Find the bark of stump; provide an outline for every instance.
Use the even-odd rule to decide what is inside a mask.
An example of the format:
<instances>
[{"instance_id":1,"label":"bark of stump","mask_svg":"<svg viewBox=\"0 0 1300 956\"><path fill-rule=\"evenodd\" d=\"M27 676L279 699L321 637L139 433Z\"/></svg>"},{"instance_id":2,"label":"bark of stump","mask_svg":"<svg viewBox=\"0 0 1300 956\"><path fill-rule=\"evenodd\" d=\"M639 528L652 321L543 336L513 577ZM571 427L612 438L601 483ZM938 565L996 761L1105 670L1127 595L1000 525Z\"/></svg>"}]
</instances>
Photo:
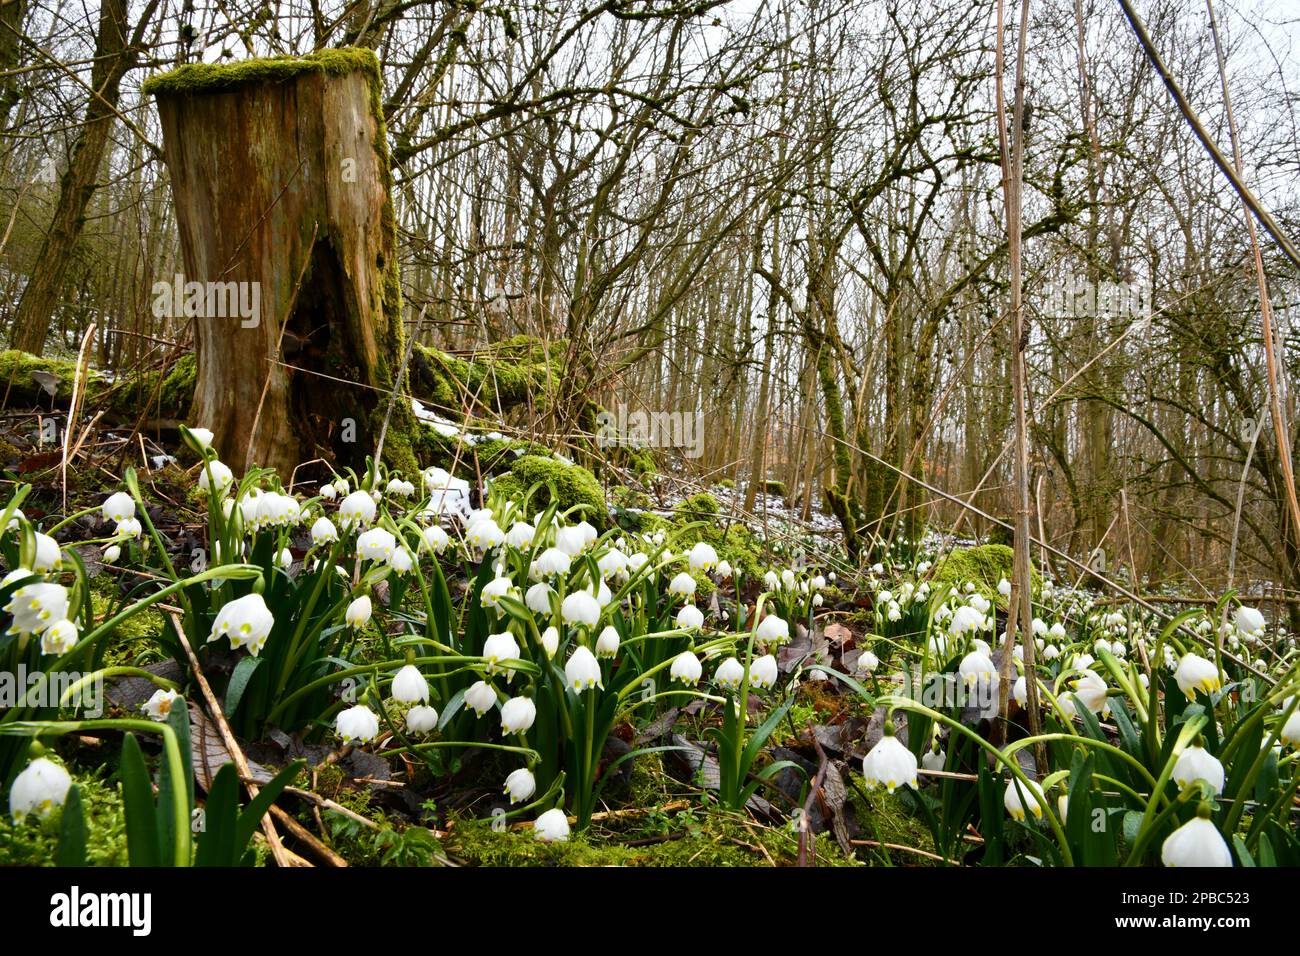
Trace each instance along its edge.
<instances>
[{"instance_id":1,"label":"bark of stump","mask_svg":"<svg viewBox=\"0 0 1300 956\"><path fill-rule=\"evenodd\" d=\"M296 464L322 455L357 466L373 448L378 423L400 359L402 334L395 231L377 61L371 51L335 50L307 57L248 61L229 65L190 65L150 80L145 89L156 96L178 221L186 283L258 283L260 321L252 328L237 315L221 318L217 299L193 323L198 372L191 421L215 432L214 446L223 460L239 471L248 463L276 468L286 480Z\"/></svg>"}]
</instances>

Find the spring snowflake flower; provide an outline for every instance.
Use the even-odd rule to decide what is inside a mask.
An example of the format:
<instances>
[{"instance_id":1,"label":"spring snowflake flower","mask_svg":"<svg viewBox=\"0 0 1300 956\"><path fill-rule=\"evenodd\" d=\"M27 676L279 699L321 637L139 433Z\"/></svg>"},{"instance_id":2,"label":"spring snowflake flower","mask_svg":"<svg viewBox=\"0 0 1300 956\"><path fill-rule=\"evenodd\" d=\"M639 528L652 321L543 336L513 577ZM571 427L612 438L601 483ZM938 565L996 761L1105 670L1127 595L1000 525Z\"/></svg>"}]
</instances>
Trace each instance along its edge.
<instances>
[{"instance_id":1,"label":"spring snowflake flower","mask_svg":"<svg viewBox=\"0 0 1300 956\"><path fill-rule=\"evenodd\" d=\"M694 545L689 554L688 561L691 570L697 572L709 572L718 565L718 555L716 550L706 542L701 541Z\"/></svg>"},{"instance_id":2,"label":"spring snowflake flower","mask_svg":"<svg viewBox=\"0 0 1300 956\"><path fill-rule=\"evenodd\" d=\"M323 500L332 501L336 499L338 493L334 484L328 483L319 487L319 495Z\"/></svg>"},{"instance_id":3,"label":"spring snowflake flower","mask_svg":"<svg viewBox=\"0 0 1300 956\"><path fill-rule=\"evenodd\" d=\"M224 637L229 638L231 649L236 650L246 646L252 656L257 656L264 645L275 622L274 617L260 594L253 593L226 603L219 611L213 623L208 643Z\"/></svg>"},{"instance_id":4,"label":"spring snowflake flower","mask_svg":"<svg viewBox=\"0 0 1300 956\"><path fill-rule=\"evenodd\" d=\"M135 516L135 500L126 492L118 491L109 496L103 503L101 507L101 515L105 521L116 523Z\"/></svg>"},{"instance_id":5,"label":"spring snowflake flower","mask_svg":"<svg viewBox=\"0 0 1300 956\"><path fill-rule=\"evenodd\" d=\"M1209 694L1221 690L1222 684L1218 668L1213 662L1193 653L1188 653L1179 661L1174 674L1175 681L1190 701L1194 699L1197 689Z\"/></svg>"},{"instance_id":6,"label":"spring snowflake flower","mask_svg":"<svg viewBox=\"0 0 1300 956\"><path fill-rule=\"evenodd\" d=\"M590 650L580 645L574 649L565 667L566 682L577 693L596 687L604 688L599 663Z\"/></svg>"},{"instance_id":7,"label":"spring snowflake flower","mask_svg":"<svg viewBox=\"0 0 1300 956\"><path fill-rule=\"evenodd\" d=\"M600 617L601 610L598 601L588 592L584 590L575 592L566 596L561 605L561 617L565 623L585 626L590 628L596 625Z\"/></svg>"},{"instance_id":8,"label":"spring snowflake flower","mask_svg":"<svg viewBox=\"0 0 1300 956\"><path fill-rule=\"evenodd\" d=\"M33 558L31 570L39 574L47 573L61 569L62 565L61 549L58 543L51 537L39 532L35 532L35 553Z\"/></svg>"},{"instance_id":9,"label":"spring snowflake flower","mask_svg":"<svg viewBox=\"0 0 1300 956\"><path fill-rule=\"evenodd\" d=\"M693 604L687 603L681 608L675 618L675 628L686 630L697 630L703 627L704 621L704 614Z\"/></svg>"},{"instance_id":10,"label":"spring snowflake flower","mask_svg":"<svg viewBox=\"0 0 1300 956\"><path fill-rule=\"evenodd\" d=\"M1057 659L1060 655L1060 650L1054 645L1047 645L1042 650L1042 656L1045 661L1049 661Z\"/></svg>"},{"instance_id":11,"label":"spring snowflake flower","mask_svg":"<svg viewBox=\"0 0 1300 956\"><path fill-rule=\"evenodd\" d=\"M525 605L536 614L550 614L550 597L554 593L552 588L544 582L538 582L529 587L525 593Z\"/></svg>"},{"instance_id":12,"label":"spring snowflake flower","mask_svg":"<svg viewBox=\"0 0 1300 956\"><path fill-rule=\"evenodd\" d=\"M627 578L628 564L628 556L617 548L612 548L603 555L597 562L598 568L603 576L623 579Z\"/></svg>"},{"instance_id":13,"label":"spring snowflake flower","mask_svg":"<svg viewBox=\"0 0 1300 956\"><path fill-rule=\"evenodd\" d=\"M381 561L387 561L392 554L396 545L395 535L383 528L373 528L362 533L357 540L357 553L362 560Z\"/></svg>"},{"instance_id":14,"label":"spring snowflake flower","mask_svg":"<svg viewBox=\"0 0 1300 956\"><path fill-rule=\"evenodd\" d=\"M333 522L327 517L322 516L315 521L311 528L311 537L314 546L319 546L338 541L338 531Z\"/></svg>"},{"instance_id":15,"label":"spring snowflake flower","mask_svg":"<svg viewBox=\"0 0 1300 956\"><path fill-rule=\"evenodd\" d=\"M717 576L722 580L728 580L733 576L734 572L732 565L727 560L722 560L717 564L716 571Z\"/></svg>"},{"instance_id":16,"label":"spring snowflake flower","mask_svg":"<svg viewBox=\"0 0 1300 956\"><path fill-rule=\"evenodd\" d=\"M1196 784L1197 781L1203 781L1209 785L1214 796L1222 794L1225 781L1225 770L1221 762L1197 743L1193 743L1184 750L1175 763L1171 776L1181 789L1186 789Z\"/></svg>"},{"instance_id":17,"label":"spring snowflake flower","mask_svg":"<svg viewBox=\"0 0 1300 956\"><path fill-rule=\"evenodd\" d=\"M503 789L503 793L509 796L512 805L529 799L536 793L536 781L532 772L526 768L520 768L508 774Z\"/></svg>"},{"instance_id":18,"label":"spring snowflake flower","mask_svg":"<svg viewBox=\"0 0 1300 956\"><path fill-rule=\"evenodd\" d=\"M359 704L338 713L335 728L345 745L354 741L365 743L373 740L379 735L379 721L375 713L364 704Z\"/></svg>"},{"instance_id":19,"label":"spring snowflake flower","mask_svg":"<svg viewBox=\"0 0 1300 956\"><path fill-rule=\"evenodd\" d=\"M1300 708L1290 715L1279 734L1279 740L1284 744L1296 749L1300 749Z\"/></svg>"},{"instance_id":20,"label":"spring snowflake flower","mask_svg":"<svg viewBox=\"0 0 1300 956\"><path fill-rule=\"evenodd\" d=\"M39 634L67 616L68 600L66 589L58 584L39 582L18 587L12 594L8 603L3 609L14 617L7 634ZM27 576L31 573L25 569L20 569L5 577L6 583Z\"/></svg>"},{"instance_id":21,"label":"spring snowflake flower","mask_svg":"<svg viewBox=\"0 0 1300 956\"><path fill-rule=\"evenodd\" d=\"M481 592L481 605L486 608L494 608L498 606L501 598L510 595L514 590L513 581L508 577L498 576L484 585Z\"/></svg>"},{"instance_id":22,"label":"spring snowflake flower","mask_svg":"<svg viewBox=\"0 0 1300 956\"><path fill-rule=\"evenodd\" d=\"M1027 690L1027 681L1023 674L1018 677L1013 685L1012 693L1012 697L1016 702L1022 708L1027 706L1028 699Z\"/></svg>"},{"instance_id":23,"label":"spring snowflake flower","mask_svg":"<svg viewBox=\"0 0 1300 956\"><path fill-rule=\"evenodd\" d=\"M1086 670L1074 684L1074 694L1081 703L1092 713L1109 713L1109 705L1107 695L1108 688L1104 679L1094 671Z\"/></svg>"},{"instance_id":24,"label":"spring snowflake flower","mask_svg":"<svg viewBox=\"0 0 1300 956\"><path fill-rule=\"evenodd\" d=\"M414 484L398 478L391 478L387 484L385 490L386 494L394 497L409 498L414 494Z\"/></svg>"},{"instance_id":25,"label":"spring snowflake flower","mask_svg":"<svg viewBox=\"0 0 1300 956\"><path fill-rule=\"evenodd\" d=\"M714 676L714 683L721 688L728 690L738 690L745 677L745 669L736 657L729 657L718 666Z\"/></svg>"},{"instance_id":26,"label":"spring snowflake flower","mask_svg":"<svg viewBox=\"0 0 1300 956\"><path fill-rule=\"evenodd\" d=\"M1197 815L1169 835L1162 845L1161 860L1166 867L1233 867L1231 852L1221 833L1211 820L1211 810L1208 803L1202 803L1198 809Z\"/></svg>"},{"instance_id":27,"label":"spring snowflake flower","mask_svg":"<svg viewBox=\"0 0 1300 956\"><path fill-rule=\"evenodd\" d=\"M478 680L466 690L463 698L465 705L475 712L480 718L497 704L497 696L492 687L486 681Z\"/></svg>"},{"instance_id":28,"label":"spring snowflake flower","mask_svg":"<svg viewBox=\"0 0 1300 956\"><path fill-rule=\"evenodd\" d=\"M355 528L368 528L374 521L377 511L377 506L375 500L367 491L360 489L347 495L339 505L338 516L345 529L351 530Z\"/></svg>"},{"instance_id":29,"label":"spring snowflake flower","mask_svg":"<svg viewBox=\"0 0 1300 956\"><path fill-rule=\"evenodd\" d=\"M555 528L555 547L568 556L573 557L579 555L586 545L586 534L578 525Z\"/></svg>"},{"instance_id":30,"label":"spring snowflake flower","mask_svg":"<svg viewBox=\"0 0 1300 956\"><path fill-rule=\"evenodd\" d=\"M876 654L870 650L864 650L857 660L856 670L861 673L868 674L874 673L879 666L880 662Z\"/></svg>"},{"instance_id":31,"label":"spring snowflake flower","mask_svg":"<svg viewBox=\"0 0 1300 956\"><path fill-rule=\"evenodd\" d=\"M775 685L778 675L778 667L776 658L770 654L765 654L753 660L750 666L750 683L752 687L759 689L767 689Z\"/></svg>"},{"instance_id":32,"label":"spring snowflake flower","mask_svg":"<svg viewBox=\"0 0 1300 956\"><path fill-rule=\"evenodd\" d=\"M446 532L437 525L430 525L421 532L421 546L431 550L436 554L442 554L449 545L450 539Z\"/></svg>"},{"instance_id":33,"label":"spring snowflake flower","mask_svg":"<svg viewBox=\"0 0 1300 956\"><path fill-rule=\"evenodd\" d=\"M692 653L687 650L675 657L670 668L670 677L692 687L697 684L702 675L702 666L698 658Z\"/></svg>"},{"instance_id":34,"label":"spring snowflake flower","mask_svg":"<svg viewBox=\"0 0 1300 956\"><path fill-rule=\"evenodd\" d=\"M621 639L617 629L610 625L602 630L597 640L595 647L596 656L610 658L616 656L620 645Z\"/></svg>"},{"instance_id":35,"label":"spring snowflake flower","mask_svg":"<svg viewBox=\"0 0 1300 956\"><path fill-rule=\"evenodd\" d=\"M531 565L532 576L536 578L547 578L567 574L571 566L571 558L567 553L560 549L552 547L543 551Z\"/></svg>"},{"instance_id":36,"label":"spring snowflake flower","mask_svg":"<svg viewBox=\"0 0 1300 956\"><path fill-rule=\"evenodd\" d=\"M983 629L985 618L983 613L968 605L963 605L955 610L948 626L948 633L954 637L959 637L970 632Z\"/></svg>"},{"instance_id":37,"label":"spring snowflake flower","mask_svg":"<svg viewBox=\"0 0 1300 956\"><path fill-rule=\"evenodd\" d=\"M210 430L206 428L196 427L191 427L187 429L200 450L209 448L214 438L214 433Z\"/></svg>"},{"instance_id":38,"label":"spring snowflake flower","mask_svg":"<svg viewBox=\"0 0 1300 956\"><path fill-rule=\"evenodd\" d=\"M522 734L527 732L534 723L536 716L536 704L529 698L520 696L512 698L501 707L501 720L502 732L508 734Z\"/></svg>"},{"instance_id":39,"label":"spring snowflake flower","mask_svg":"<svg viewBox=\"0 0 1300 956\"><path fill-rule=\"evenodd\" d=\"M548 658L553 658L558 650L560 637L558 629L553 626L548 626L541 634L540 641L544 651Z\"/></svg>"},{"instance_id":40,"label":"spring snowflake flower","mask_svg":"<svg viewBox=\"0 0 1300 956\"><path fill-rule=\"evenodd\" d=\"M401 668L393 678L391 686L391 694L394 699L402 703L428 703L430 692L427 680L415 665L407 664Z\"/></svg>"},{"instance_id":41,"label":"spring snowflake flower","mask_svg":"<svg viewBox=\"0 0 1300 956\"><path fill-rule=\"evenodd\" d=\"M941 748L937 738L932 745L921 757L920 763L922 768L928 771L942 771L946 764L946 752Z\"/></svg>"},{"instance_id":42,"label":"spring snowflake flower","mask_svg":"<svg viewBox=\"0 0 1300 956\"><path fill-rule=\"evenodd\" d=\"M570 827L563 809L553 808L540 815L534 822L534 831L536 839L543 842L564 842L568 840L570 833Z\"/></svg>"},{"instance_id":43,"label":"spring snowflake flower","mask_svg":"<svg viewBox=\"0 0 1300 956\"><path fill-rule=\"evenodd\" d=\"M971 690L983 684L993 688L998 685L1000 678L996 668L987 654L980 650L975 650L963 657L958 668L962 680L967 689Z\"/></svg>"},{"instance_id":44,"label":"spring snowflake flower","mask_svg":"<svg viewBox=\"0 0 1300 956\"><path fill-rule=\"evenodd\" d=\"M101 559L104 564L114 564L121 558L121 547L115 544L111 544L104 549L102 554Z\"/></svg>"},{"instance_id":45,"label":"spring snowflake flower","mask_svg":"<svg viewBox=\"0 0 1300 956\"><path fill-rule=\"evenodd\" d=\"M521 551L529 549L532 544L536 531L535 527L531 524L523 521L516 521L511 526L506 535L506 544Z\"/></svg>"},{"instance_id":46,"label":"spring snowflake flower","mask_svg":"<svg viewBox=\"0 0 1300 956\"><path fill-rule=\"evenodd\" d=\"M41 652L45 655L60 655L65 654L77 645L79 634L77 627L72 621L65 618L56 622L45 630L41 635Z\"/></svg>"},{"instance_id":47,"label":"spring snowflake flower","mask_svg":"<svg viewBox=\"0 0 1300 956\"><path fill-rule=\"evenodd\" d=\"M487 673L492 674L504 671L510 677L513 672L500 666L503 661L520 659L520 650L514 636L508 632L489 635L485 641L482 656L487 662Z\"/></svg>"},{"instance_id":48,"label":"spring snowflake flower","mask_svg":"<svg viewBox=\"0 0 1300 956\"><path fill-rule=\"evenodd\" d=\"M1004 796L1004 806L1011 817L1019 821L1024 821L1028 813L1036 819L1041 819L1044 811L1045 799L1042 789L1035 781L1029 780L1026 784L1013 777L1008 780ZM1030 802L1028 808L1022 799L1022 795Z\"/></svg>"},{"instance_id":49,"label":"spring snowflake flower","mask_svg":"<svg viewBox=\"0 0 1300 956\"><path fill-rule=\"evenodd\" d=\"M372 601L368 595L361 595L351 601L345 612L345 620L348 625L354 628L362 628L370 621L373 610Z\"/></svg>"},{"instance_id":50,"label":"spring snowflake flower","mask_svg":"<svg viewBox=\"0 0 1300 956\"><path fill-rule=\"evenodd\" d=\"M143 531L141 522L137 518L131 517L121 521L116 525L113 538L118 541L124 541L130 539L137 539L141 538Z\"/></svg>"},{"instance_id":51,"label":"spring snowflake flower","mask_svg":"<svg viewBox=\"0 0 1300 956\"><path fill-rule=\"evenodd\" d=\"M697 586L694 578L688 573L683 571L677 574L670 582L667 589L669 596L688 598L694 595Z\"/></svg>"},{"instance_id":52,"label":"spring snowflake flower","mask_svg":"<svg viewBox=\"0 0 1300 956\"><path fill-rule=\"evenodd\" d=\"M437 728L438 713L434 707L423 704L418 704L408 709L405 716L405 728L409 734L421 736L430 733Z\"/></svg>"},{"instance_id":53,"label":"spring snowflake flower","mask_svg":"<svg viewBox=\"0 0 1300 956\"><path fill-rule=\"evenodd\" d=\"M775 571L770 570L764 574L764 585L767 590L774 591L780 587L780 578Z\"/></svg>"},{"instance_id":54,"label":"spring snowflake flower","mask_svg":"<svg viewBox=\"0 0 1300 956\"><path fill-rule=\"evenodd\" d=\"M873 789L878 785L884 785L891 795L898 786L907 785L916 790L918 762L916 758L894 735L892 723L887 720L883 736L865 756L863 762L863 773L868 789Z\"/></svg>"},{"instance_id":55,"label":"spring snowflake flower","mask_svg":"<svg viewBox=\"0 0 1300 956\"><path fill-rule=\"evenodd\" d=\"M997 585L997 590L1000 595L1005 598L1009 598L1011 591L1011 582L1005 578L1002 578Z\"/></svg>"},{"instance_id":56,"label":"spring snowflake flower","mask_svg":"<svg viewBox=\"0 0 1300 956\"><path fill-rule=\"evenodd\" d=\"M1249 607L1243 605L1237 608L1234 618L1234 623L1237 631L1243 638L1261 637L1266 629L1266 621L1264 617L1257 609Z\"/></svg>"},{"instance_id":57,"label":"spring snowflake flower","mask_svg":"<svg viewBox=\"0 0 1300 956\"><path fill-rule=\"evenodd\" d=\"M35 812L42 818L48 818L56 806L62 806L72 785L71 777L65 769L44 757L33 760L14 780L10 790L10 812L14 822L20 822L29 814Z\"/></svg>"},{"instance_id":58,"label":"spring snowflake flower","mask_svg":"<svg viewBox=\"0 0 1300 956\"><path fill-rule=\"evenodd\" d=\"M153 721L166 722L176 701L182 699L180 694L174 690L160 689L154 692L147 702L140 707L141 712L145 714Z\"/></svg>"},{"instance_id":59,"label":"spring snowflake flower","mask_svg":"<svg viewBox=\"0 0 1300 956\"><path fill-rule=\"evenodd\" d=\"M224 496L234 482L233 471L226 465L218 460L213 459L206 462L199 472L198 485L202 490L214 493L220 496Z\"/></svg>"},{"instance_id":60,"label":"spring snowflake flower","mask_svg":"<svg viewBox=\"0 0 1300 956\"><path fill-rule=\"evenodd\" d=\"M755 637L756 642L762 646L782 646L790 642L790 631L788 622L774 614L768 614L757 626Z\"/></svg>"}]
</instances>

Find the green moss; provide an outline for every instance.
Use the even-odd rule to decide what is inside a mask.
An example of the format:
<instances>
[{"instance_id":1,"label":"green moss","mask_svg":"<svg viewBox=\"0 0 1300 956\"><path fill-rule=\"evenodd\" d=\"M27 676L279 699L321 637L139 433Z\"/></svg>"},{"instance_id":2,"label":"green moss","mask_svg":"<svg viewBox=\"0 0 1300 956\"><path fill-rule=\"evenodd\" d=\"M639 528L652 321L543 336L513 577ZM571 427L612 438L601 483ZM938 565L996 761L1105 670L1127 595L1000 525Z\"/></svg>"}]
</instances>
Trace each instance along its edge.
<instances>
[{"instance_id":1,"label":"green moss","mask_svg":"<svg viewBox=\"0 0 1300 956\"><path fill-rule=\"evenodd\" d=\"M591 472L582 466L536 455L524 455L513 463L510 475L524 491L538 483L543 484L534 495L531 503L538 511L550 505L551 493L548 486L553 487L561 511L577 506L583 506L585 519L598 526L607 523L607 510L604 490Z\"/></svg>"},{"instance_id":2,"label":"green moss","mask_svg":"<svg viewBox=\"0 0 1300 956\"><path fill-rule=\"evenodd\" d=\"M44 390L32 377L32 372L43 372L57 377L56 398L62 401L70 401L75 374L75 361L41 357L25 352L12 349L0 352L0 388L12 394L31 396L44 394ZM89 380L92 389L102 380L92 369Z\"/></svg>"},{"instance_id":3,"label":"green moss","mask_svg":"<svg viewBox=\"0 0 1300 956\"><path fill-rule=\"evenodd\" d=\"M87 835L87 864L94 866L125 866L128 862L124 810L119 790L96 778L74 773L74 781L80 788ZM53 866L58 847L61 810L56 810L46 821L30 815L23 823L15 823L7 812L0 817L0 866Z\"/></svg>"},{"instance_id":4,"label":"green moss","mask_svg":"<svg viewBox=\"0 0 1300 956\"><path fill-rule=\"evenodd\" d=\"M707 492L701 492L678 503L673 510L676 518L680 521L687 521L708 520L716 518L720 512L720 508L716 499Z\"/></svg>"},{"instance_id":5,"label":"green moss","mask_svg":"<svg viewBox=\"0 0 1300 956\"><path fill-rule=\"evenodd\" d=\"M998 599L997 588L999 581L1012 578L1013 552L1010 547L1000 544L987 544L974 547L954 550L938 561L933 578L936 592L943 586L961 587L967 582L974 582L978 588L986 594ZM1034 581L1039 583L1040 577L1034 571Z\"/></svg>"},{"instance_id":6,"label":"green moss","mask_svg":"<svg viewBox=\"0 0 1300 956\"><path fill-rule=\"evenodd\" d=\"M861 787L849 785L849 800L859 824L862 838L909 847L934 853L933 838L921 819L909 813L898 795L890 795L882 790L864 791ZM916 854L882 848L862 848L861 852L868 861L887 861L899 865L931 865L935 862Z\"/></svg>"},{"instance_id":7,"label":"green moss","mask_svg":"<svg viewBox=\"0 0 1300 956\"><path fill-rule=\"evenodd\" d=\"M762 491L769 495L781 497L785 497L786 493L786 487L784 482L777 480L769 480L764 481L762 485Z\"/></svg>"},{"instance_id":8,"label":"green moss","mask_svg":"<svg viewBox=\"0 0 1300 956\"><path fill-rule=\"evenodd\" d=\"M609 866L656 867L709 866L722 867L787 866L796 864L798 849L797 833L788 828L770 828L718 810L668 817L664 839L632 847L594 832L574 835L565 843L541 843L528 827L495 833L485 821L457 820L446 842L448 854L474 866ZM854 861L846 859L830 837L817 839L817 864L827 866L854 865Z\"/></svg>"},{"instance_id":9,"label":"green moss","mask_svg":"<svg viewBox=\"0 0 1300 956\"><path fill-rule=\"evenodd\" d=\"M163 614L147 608L115 626L106 640L105 666L130 665L139 666L164 659L157 642L164 625ZM120 598L115 575L103 573L89 579L92 606L97 620L102 621L120 608Z\"/></svg>"},{"instance_id":10,"label":"green moss","mask_svg":"<svg viewBox=\"0 0 1300 956\"><path fill-rule=\"evenodd\" d=\"M420 345L414 347L409 370L410 386L413 394L425 403L443 411L459 411L468 403L478 412L499 413L524 404L544 405L558 379L564 342L544 343L528 336L517 336L488 346L478 351L470 360Z\"/></svg>"},{"instance_id":11,"label":"green moss","mask_svg":"<svg viewBox=\"0 0 1300 956\"><path fill-rule=\"evenodd\" d=\"M373 51L361 48L325 49L302 57L286 56L252 59L239 62L215 64L188 64L167 72L149 77L142 87L143 94L158 96L191 95L226 91L248 83L267 83L282 82L305 74L344 75L354 72L377 72L378 64Z\"/></svg>"}]
</instances>

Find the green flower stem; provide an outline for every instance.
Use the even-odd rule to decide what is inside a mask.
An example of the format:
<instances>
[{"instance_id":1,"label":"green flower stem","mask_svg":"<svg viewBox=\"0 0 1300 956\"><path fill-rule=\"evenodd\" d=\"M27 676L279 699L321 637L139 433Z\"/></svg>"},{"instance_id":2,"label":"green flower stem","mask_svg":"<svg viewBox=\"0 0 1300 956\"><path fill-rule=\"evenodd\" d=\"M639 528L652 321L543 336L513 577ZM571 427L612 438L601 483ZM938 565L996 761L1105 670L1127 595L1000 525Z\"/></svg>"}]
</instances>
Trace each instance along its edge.
<instances>
[{"instance_id":1,"label":"green flower stem","mask_svg":"<svg viewBox=\"0 0 1300 956\"><path fill-rule=\"evenodd\" d=\"M150 681L163 690L180 691L180 686L174 682L141 668L129 666L112 666L84 676L69 686L60 698L60 706L66 706L68 701L74 697L80 691L82 687L99 679L121 676L133 676L143 678Z\"/></svg>"}]
</instances>

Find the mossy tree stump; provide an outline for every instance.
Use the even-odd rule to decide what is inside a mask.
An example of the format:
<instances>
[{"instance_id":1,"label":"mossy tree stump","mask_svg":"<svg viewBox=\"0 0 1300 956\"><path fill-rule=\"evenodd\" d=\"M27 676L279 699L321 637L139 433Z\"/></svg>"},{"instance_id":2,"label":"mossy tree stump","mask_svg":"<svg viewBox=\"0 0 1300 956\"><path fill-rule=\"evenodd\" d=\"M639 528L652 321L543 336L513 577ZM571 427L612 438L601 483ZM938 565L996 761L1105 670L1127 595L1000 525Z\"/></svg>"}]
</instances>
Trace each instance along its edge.
<instances>
[{"instance_id":1,"label":"mossy tree stump","mask_svg":"<svg viewBox=\"0 0 1300 956\"><path fill-rule=\"evenodd\" d=\"M297 463L325 454L358 465L372 449L401 355L402 325L395 228L377 59L370 50L334 50L300 58L276 58L221 65L189 65L150 79L144 89L156 97L180 233L185 288L172 299L192 321L197 357L196 389L190 419L215 433L214 446L224 461L239 469L253 463L275 467L286 478Z\"/></svg>"}]
</instances>

